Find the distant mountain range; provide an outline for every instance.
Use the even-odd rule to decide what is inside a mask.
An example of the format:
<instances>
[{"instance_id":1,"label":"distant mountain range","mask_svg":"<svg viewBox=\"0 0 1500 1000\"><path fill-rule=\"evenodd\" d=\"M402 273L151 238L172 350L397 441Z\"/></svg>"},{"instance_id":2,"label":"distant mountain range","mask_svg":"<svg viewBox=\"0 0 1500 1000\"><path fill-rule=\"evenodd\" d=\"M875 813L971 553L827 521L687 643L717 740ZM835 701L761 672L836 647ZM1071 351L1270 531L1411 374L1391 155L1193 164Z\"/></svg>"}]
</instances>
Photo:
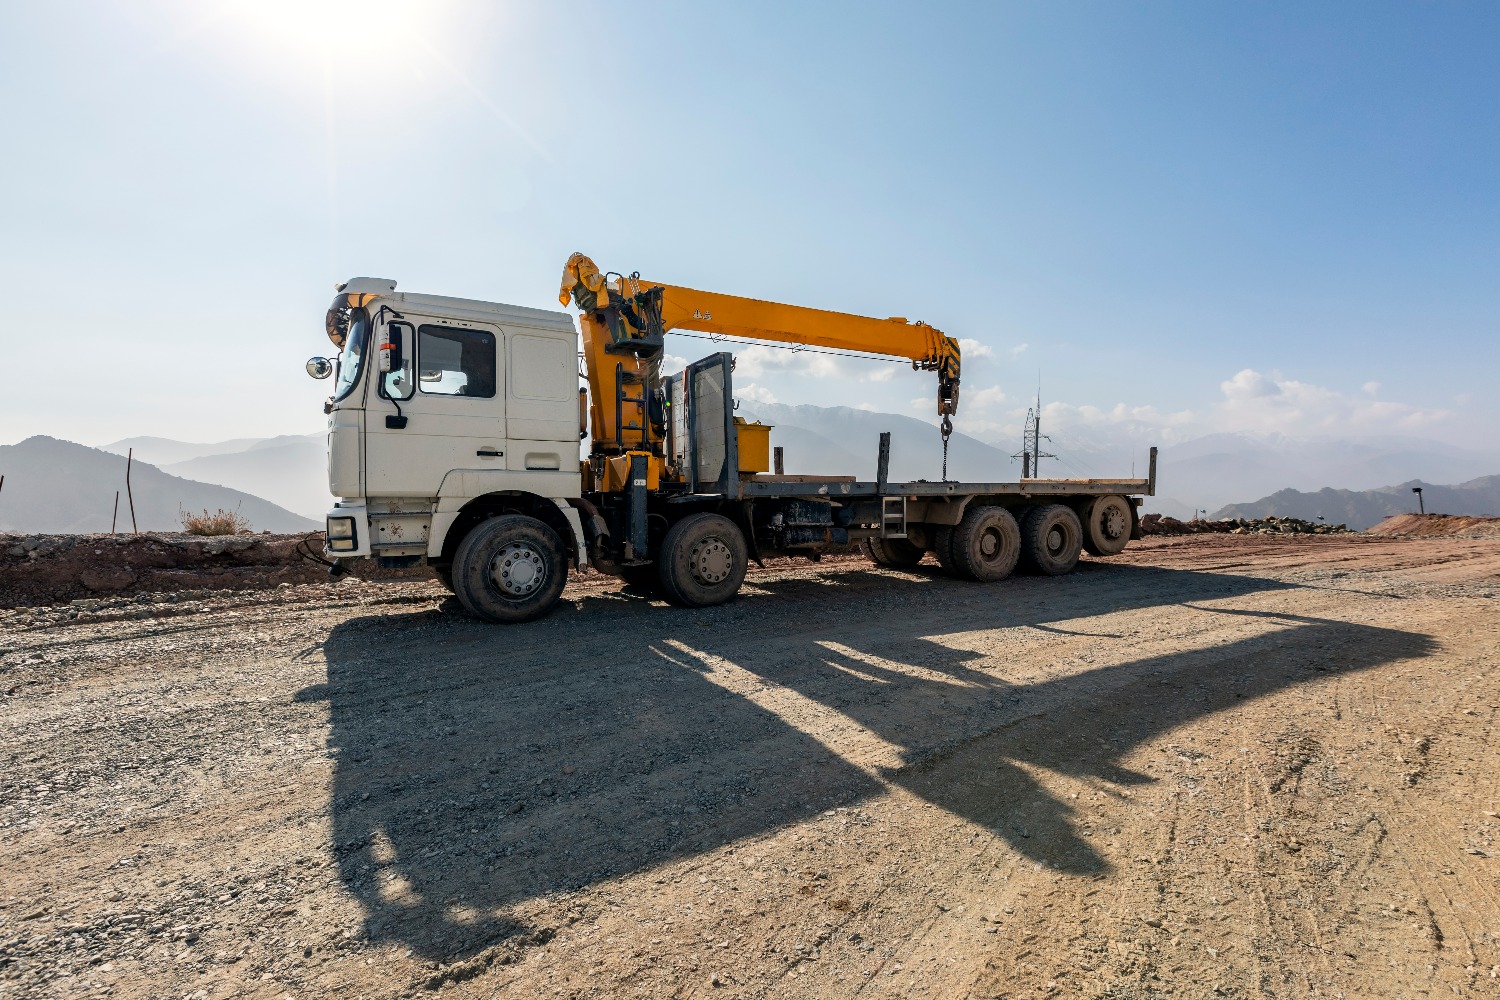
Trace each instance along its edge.
<instances>
[{"instance_id":1,"label":"distant mountain range","mask_svg":"<svg viewBox=\"0 0 1500 1000\"><path fill-rule=\"evenodd\" d=\"M941 434L935 425L910 417L848 408L758 403L743 400L738 415L774 425L770 443L783 448L786 474L838 474L873 480L877 472L880 432L889 431L892 435L889 478L893 481L940 480L942 476ZM1019 468L998 448L956 431L949 442L948 477L974 482L1003 482L1019 474Z\"/></svg>"},{"instance_id":2,"label":"distant mountain range","mask_svg":"<svg viewBox=\"0 0 1500 1000\"><path fill-rule=\"evenodd\" d=\"M125 482L126 460L117 454L45 436L34 436L14 445L0 446L0 474L6 477L0 496L0 530L31 532L109 532L116 490L120 490L117 529L131 531L130 505ZM222 509L239 512L256 531L297 532L321 528L321 520L308 519L251 493L173 476L144 461L135 460L131 472L131 489L134 499L135 519L141 531L181 531L180 513Z\"/></svg>"},{"instance_id":3,"label":"distant mountain range","mask_svg":"<svg viewBox=\"0 0 1500 1000\"><path fill-rule=\"evenodd\" d=\"M1417 480L1372 490L1358 491L1326 488L1314 493L1285 489L1252 503L1230 505L1213 512L1212 518L1260 518L1273 515L1315 520L1321 517L1329 523L1343 523L1356 530L1367 530L1388 516L1418 512L1419 506L1413 487L1423 488L1422 500L1427 513L1478 516L1500 516L1500 475L1491 475L1452 486L1436 485Z\"/></svg>"},{"instance_id":4,"label":"distant mountain range","mask_svg":"<svg viewBox=\"0 0 1500 1000\"><path fill-rule=\"evenodd\" d=\"M1211 510L1252 497L1264 497L1280 488L1312 492L1331 487L1351 491L1377 490L1413 480L1436 483L1461 483L1500 471L1500 454L1468 451L1432 442L1396 439L1371 441L1292 440L1283 438L1259 439L1243 435L1213 434L1161 449L1158 477L1158 493L1184 502L1187 507Z\"/></svg>"},{"instance_id":5,"label":"distant mountain range","mask_svg":"<svg viewBox=\"0 0 1500 1000\"><path fill-rule=\"evenodd\" d=\"M135 459L150 462L168 473L182 478L221 485L259 496L300 515L321 522L334 501L327 489L325 435L319 433L303 435L285 435L261 439L250 438L200 444L155 437L128 438L104 446L103 450L123 455L133 448Z\"/></svg>"},{"instance_id":6,"label":"distant mountain range","mask_svg":"<svg viewBox=\"0 0 1500 1000\"><path fill-rule=\"evenodd\" d=\"M1203 510L1222 516L1286 514L1368 527L1387 514L1416 510L1409 486L1423 485L1431 511L1478 515L1496 513L1482 484L1500 468L1500 453L1481 453L1421 440L1320 441L1213 434L1160 448L1157 496L1146 499L1143 509L1186 519ZM320 523L332 500L327 491L324 435L312 434L194 443L156 437L129 438L106 445L102 451L123 455L133 447L137 462L149 463L180 482L210 484L266 501L285 515ZM739 415L773 424L772 445L784 448L786 472L875 476L880 432L892 433L891 478L897 481L942 478L941 438L935 424L914 417L842 407L764 403L743 399ZM1124 425L1058 430L1043 446L1057 457L1043 460L1042 475L1060 478L1145 478L1151 429ZM972 482L1015 481L1022 468L1009 449L964 433L962 417L950 441L948 478ZM0 504L0 526L5 526L6 501L19 484L8 480ZM183 506L227 506L193 501ZM1427 483L1462 483L1454 488ZM97 510L97 498L84 505ZM1244 504L1245 496L1264 499ZM115 484L104 493L111 501Z\"/></svg>"}]
</instances>

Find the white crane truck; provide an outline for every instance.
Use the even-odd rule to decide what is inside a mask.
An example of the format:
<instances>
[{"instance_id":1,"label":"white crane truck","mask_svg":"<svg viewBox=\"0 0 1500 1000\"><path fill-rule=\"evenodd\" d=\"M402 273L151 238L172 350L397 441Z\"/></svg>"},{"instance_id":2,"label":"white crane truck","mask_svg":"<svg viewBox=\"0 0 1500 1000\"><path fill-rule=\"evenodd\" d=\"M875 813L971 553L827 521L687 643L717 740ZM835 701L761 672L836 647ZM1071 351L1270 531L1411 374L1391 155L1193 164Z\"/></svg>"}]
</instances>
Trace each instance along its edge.
<instances>
[{"instance_id":1,"label":"white crane truck","mask_svg":"<svg viewBox=\"0 0 1500 1000\"><path fill-rule=\"evenodd\" d=\"M337 378L327 404L329 489L338 500L326 518L326 552L338 571L341 561L368 556L383 568L428 565L474 616L496 623L520 622L543 616L558 602L569 570L594 570L653 587L676 604L707 607L735 597L750 561L773 555L806 555L857 542L876 564L915 566L930 551L951 575L987 583L1002 579L1019 566L1050 575L1071 572L1084 549L1096 556L1116 555L1138 531L1141 496L1155 494L1155 448L1147 479L1042 479L979 483L946 481L946 450L959 395L960 354L958 342L925 324L784 305L600 272L588 258L576 253L566 264L559 299L580 309L579 324L566 312L399 291L391 279L356 278L340 285L325 324L339 357L310 359L309 375ZM733 355L717 353L674 373L661 373L664 334L674 330L907 358L915 369L937 372L944 464L943 481L888 482L889 435L881 435L877 478L771 474L769 428L734 416Z\"/></svg>"}]
</instances>

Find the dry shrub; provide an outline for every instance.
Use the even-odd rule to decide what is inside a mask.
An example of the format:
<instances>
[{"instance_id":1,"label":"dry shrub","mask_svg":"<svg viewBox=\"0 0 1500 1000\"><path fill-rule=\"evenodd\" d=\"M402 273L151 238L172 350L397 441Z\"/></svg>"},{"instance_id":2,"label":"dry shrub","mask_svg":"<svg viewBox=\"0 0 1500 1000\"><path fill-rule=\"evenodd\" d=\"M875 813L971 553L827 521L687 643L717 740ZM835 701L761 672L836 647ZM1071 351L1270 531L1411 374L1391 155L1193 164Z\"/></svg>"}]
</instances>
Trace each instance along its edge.
<instances>
[{"instance_id":1,"label":"dry shrub","mask_svg":"<svg viewBox=\"0 0 1500 1000\"><path fill-rule=\"evenodd\" d=\"M200 515L180 510L179 516L184 531L190 534L204 536L217 536L247 533L251 530L250 522L236 510L228 511L221 509L211 514L205 508Z\"/></svg>"}]
</instances>

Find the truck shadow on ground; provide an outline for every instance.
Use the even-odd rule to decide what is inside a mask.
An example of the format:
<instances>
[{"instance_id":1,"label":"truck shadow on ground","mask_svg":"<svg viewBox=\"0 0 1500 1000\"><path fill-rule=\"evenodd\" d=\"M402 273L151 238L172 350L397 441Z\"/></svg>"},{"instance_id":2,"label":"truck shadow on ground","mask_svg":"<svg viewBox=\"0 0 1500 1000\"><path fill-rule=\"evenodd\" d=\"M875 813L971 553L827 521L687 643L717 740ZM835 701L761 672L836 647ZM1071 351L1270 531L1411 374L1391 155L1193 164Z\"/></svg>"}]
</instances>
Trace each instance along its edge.
<instances>
[{"instance_id":1,"label":"truck shadow on ground","mask_svg":"<svg viewBox=\"0 0 1500 1000\"><path fill-rule=\"evenodd\" d=\"M1290 586L1256 577L1112 566L1057 579L1018 579L988 590L1007 599L975 603L973 584L847 570L820 578L761 583L734 604L703 610L668 609L618 591L586 599L528 627L492 628L450 613L432 611L351 620L335 628L324 645L329 681L297 696L330 701L333 845L343 885L365 906L370 937L400 942L429 958L453 961L515 935L533 935L517 905L718 848L897 786L991 830L1028 858L1068 873L1105 873L1110 867L1082 833L1074 805L1041 787L1029 771L1037 767L1123 790L1155 779L1123 768L1120 758L1175 726L1303 682L1427 654L1434 643L1420 634L1337 621L1201 605ZM1114 638L1106 621L1085 621L1108 612L1178 605L1185 594L1210 622L1262 619L1254 635L1026 683L1028 636L1054 643L1076 636ZM965 649L967 635L1006 628L1016 665Z\"/></svg>"}]
</instances>

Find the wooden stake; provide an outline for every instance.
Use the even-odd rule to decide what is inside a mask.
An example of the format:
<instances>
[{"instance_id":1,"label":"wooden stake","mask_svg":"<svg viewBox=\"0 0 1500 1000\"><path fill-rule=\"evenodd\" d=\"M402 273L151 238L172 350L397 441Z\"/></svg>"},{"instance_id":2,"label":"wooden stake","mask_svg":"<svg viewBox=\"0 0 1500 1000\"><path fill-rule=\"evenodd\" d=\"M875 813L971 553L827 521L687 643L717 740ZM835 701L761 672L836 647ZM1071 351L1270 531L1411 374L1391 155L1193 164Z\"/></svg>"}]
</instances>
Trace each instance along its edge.
<instances>
[{"instance_id":1,"label":"wooden stake","mask_svg":"<svg viewBox=\"0 0 1500 1000\"><path fill-rule=\"evenodd\" d=\"M119 491L116 489L114 500L114 506L112 515L111 534L112 535L116 534L116 530L118 507Z\"/></svg>"},{"instance_id":2,"label":"wooden stake","mask_svg":"<svg viewBox=\"0 0 1500 1000\"><path fill-rule=\"evenodd\" d=\"M138 528L133 503L133 493L131 489L131 469L133 462L133 448L127 450L126 490L132 521L132 527L133 533L138 534Z\"/></svg>"}]
</instances>

